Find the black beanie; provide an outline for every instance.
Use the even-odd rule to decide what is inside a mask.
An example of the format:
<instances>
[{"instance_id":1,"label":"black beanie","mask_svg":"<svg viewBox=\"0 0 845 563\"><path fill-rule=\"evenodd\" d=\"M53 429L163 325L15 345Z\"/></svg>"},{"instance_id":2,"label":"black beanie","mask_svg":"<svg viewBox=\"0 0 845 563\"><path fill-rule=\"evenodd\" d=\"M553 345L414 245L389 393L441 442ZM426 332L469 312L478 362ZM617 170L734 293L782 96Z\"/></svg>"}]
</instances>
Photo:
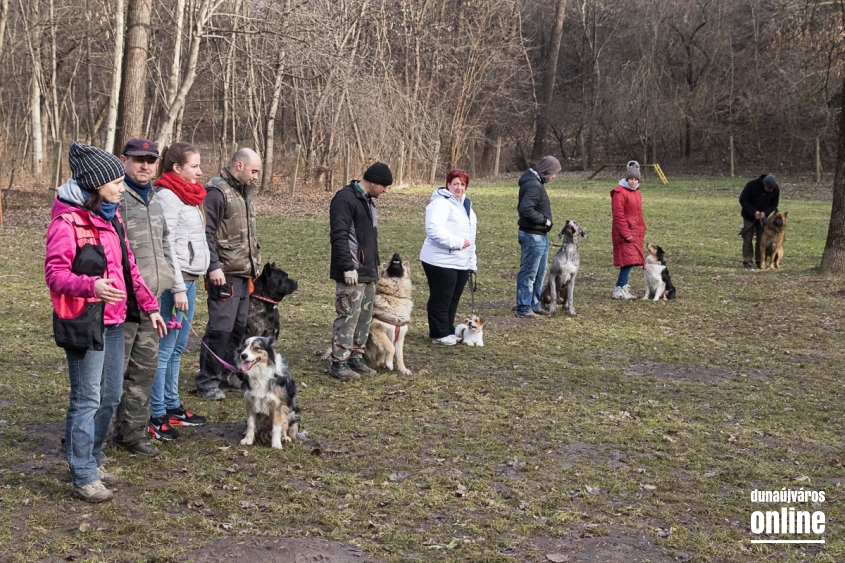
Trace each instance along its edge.
<instances>
[{"instance_id":1,"label":"black beanie","mask_svg":"<svg viewBox=\"0 0 845 563\"><path fill-rule=\"evenodd\" d=\"M68 156L73 178L82 190L89 192L95 191L99 187L109 183L125 175L124 167L120 160L112 154L96 147L75 142L70 145Z\"/></svg>"},{"instance_id":2,"label":"black beanie","mask_svg":"<svg viewBox=\"0 0 845 563\"><path fill-rule=\"evenodd\" d=\"M376 162L369 167L363 175L363 179L370 182L384 186L390 186L393 182L393 177L388 165L380 162Z\"/></svg>"}]
</instances>

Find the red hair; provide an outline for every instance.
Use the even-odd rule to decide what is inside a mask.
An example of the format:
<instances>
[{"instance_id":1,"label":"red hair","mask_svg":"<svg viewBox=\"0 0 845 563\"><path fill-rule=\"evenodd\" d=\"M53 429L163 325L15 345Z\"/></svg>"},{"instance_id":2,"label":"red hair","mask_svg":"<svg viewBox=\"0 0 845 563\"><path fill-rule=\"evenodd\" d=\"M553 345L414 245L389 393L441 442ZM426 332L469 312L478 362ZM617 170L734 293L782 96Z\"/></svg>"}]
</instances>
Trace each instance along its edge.
<instances>
[{"instance_id":1,"label":"red hair","mask_svg":"<svg viewBox=\"0 0 845 563\"><path fill-rule=\"evenodd\" d=\"M459 169L452 169L448 174L446 180L447 187L455 178L460 178L467 187L469 183L469 177L466 171Z\"/></svg>"}]
</instances>

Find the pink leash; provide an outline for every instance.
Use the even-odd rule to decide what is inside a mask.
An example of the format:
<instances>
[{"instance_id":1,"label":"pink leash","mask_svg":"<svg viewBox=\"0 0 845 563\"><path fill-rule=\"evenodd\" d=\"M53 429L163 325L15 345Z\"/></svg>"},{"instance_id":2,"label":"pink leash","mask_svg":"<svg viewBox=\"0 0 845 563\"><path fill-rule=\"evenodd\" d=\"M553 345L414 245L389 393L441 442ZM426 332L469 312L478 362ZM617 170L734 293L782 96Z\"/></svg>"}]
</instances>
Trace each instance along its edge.
<instances>
[{"instance_id":1,"label":"pink leash","mask_svg":"<svg viewBox=\"0 0 845 563\"><path fill-rule=\"evenodd\" d=\"M201 343L211 355L217 359L223 366L235 373L245 374L246 373L228 363L217 355L211 349L196 332L191 322L189 326L193 334L199 339Z\"/></svg>"}]
</instances>

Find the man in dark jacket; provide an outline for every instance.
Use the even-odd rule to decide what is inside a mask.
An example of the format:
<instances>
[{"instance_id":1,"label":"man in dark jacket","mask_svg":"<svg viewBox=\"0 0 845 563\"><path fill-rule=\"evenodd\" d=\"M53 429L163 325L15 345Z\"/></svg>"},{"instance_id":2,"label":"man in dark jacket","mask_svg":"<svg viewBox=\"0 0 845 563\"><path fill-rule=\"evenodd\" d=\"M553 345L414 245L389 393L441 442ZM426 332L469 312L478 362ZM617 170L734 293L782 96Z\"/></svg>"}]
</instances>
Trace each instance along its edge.
<instances>
[{"instance_id":1,"label":"man in dark jacket","mask_svg":"<svg viewBox=\"0 0 845 563\"><path fill-rule=\"evenodd\" d=\"M261 259L257 241L254 200L257 190L255 183L261 169L261 159L252 149L244 148L236 152L230 164L206 184L207 193L204 203L206 222L206 236L209 248L210 262L207 273L209 318L200 353L200 369L196 376L197 397L218 401L226 397L219 387L240 388L241 381L220 363L207 349L210 348L228 363L233 364L236 350L244 335L249 307L250 281L261 272Z\"/></svg>"},{"instance_id":2,"label":"man in dark jacket","mask_svg":"<svg viewBox=\"0 0 845 563\"><path fill-rule=\"evenodd\" d=\"M330 376L343 381L360 378L360 374L375 374L364 362L363 357L372 319L375 284L379 275L379 263L377 233L378 219L373 199L386 192L393 179L388 165L378 162L369 167L360 182L354 180L342 189L333 197L330 207L330 227L331 255L330 276L336 283L336 307L337 317L333 324Z\"/></svg>"},{"instance_id":3,"label":"man in dark jacket","mask_svg":"<svg viewBox=\"0 0 845 563\"><path fill-rule=\"evenodd\" d=\"M516 317L536 318L541 314L549 314L540 307L540 297L548 259L549 242L546 234L551 230L553 223L550 203L544 184L553 180L561 169L559 161L554 156L545 156L533 167L525 171L519 180L518 227L518 238L521 249L520 269L517 278Z\"/></svg>"},{"instance_id":4,"label":"man in dark jacket","mask_svg":"<svg viewBox=\"0 0 845 563\"><path fill-rule=\"evenodd\" d=\"M760 253L759 240L762 233L765 219L778 208L779 200L779 187L775 176L770 174L764 174L746 183L744 188L739 198L743 223L740 234L743 239L742 253L743 257L743 266L749 270L753 270L755 265L760 268ZM756 244L752 243L756 234Z\"/></svg>"}]
</instances>

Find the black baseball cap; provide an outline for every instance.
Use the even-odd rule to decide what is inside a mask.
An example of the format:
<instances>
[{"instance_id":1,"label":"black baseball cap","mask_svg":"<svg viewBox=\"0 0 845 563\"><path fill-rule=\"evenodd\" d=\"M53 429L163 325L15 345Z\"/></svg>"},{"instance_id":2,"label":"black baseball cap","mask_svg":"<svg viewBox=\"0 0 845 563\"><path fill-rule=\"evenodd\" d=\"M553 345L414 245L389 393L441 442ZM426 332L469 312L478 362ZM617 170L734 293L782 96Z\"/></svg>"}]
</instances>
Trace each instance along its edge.
<instances>
[{"instance_id":1,"label":"black baseball cap","mask_svg":"<svg viewBox=\"0 0 845 563\"><path fill-rule=\"evenodd\" d=\"M153 141L141 138L132 138L123 147L121 154L127 156L149 156L157 158L161 158L156 144Z\"/></svg>"}]
</instances>

